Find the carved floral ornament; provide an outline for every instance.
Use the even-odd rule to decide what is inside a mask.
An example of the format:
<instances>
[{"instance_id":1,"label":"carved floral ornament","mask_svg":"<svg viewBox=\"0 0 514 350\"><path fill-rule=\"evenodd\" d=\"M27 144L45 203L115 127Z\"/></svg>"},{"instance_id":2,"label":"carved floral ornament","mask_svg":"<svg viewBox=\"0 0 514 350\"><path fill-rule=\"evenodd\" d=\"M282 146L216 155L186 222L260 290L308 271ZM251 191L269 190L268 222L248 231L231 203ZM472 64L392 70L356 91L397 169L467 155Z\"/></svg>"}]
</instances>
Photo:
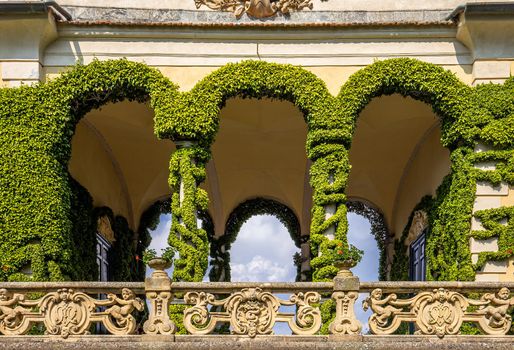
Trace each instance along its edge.
<instances>
[{"instance_id":1,"label":"carved floral ornament","mask_svg":"<svg viewBox=\"0 0 514 350\"><path fill-rule=\"evenodd\" d=\"M123 288L121 292L121 298L109 292L106 299L99 300L92 297L83 292L67 288L62 288L46 294L39 299L31 300L26 294L12 293L3 287L0 291L0 333L6 335L23 335L28 333L34 324L43 323L46 329L45 333L49 335L58 335L66 338L72 335L79 335L88 334L92 323L102 323L110 334L121 335L133 334L136 330L137 322L132 314L134 310L142 311L144 307L143 301L135 295L131 289Z\"/></svg>"},{"instance_id":2,"label":"carved floral ornament","mask_svg":"<svg viewBox=\"0 0 514 350\"><path fill-rule=\"evenodd\" d=\"M399 299L395 293L384 296L381 289L374 289L368 298L363 302L364 310L370 308L373 312L368 321L370 329L373 334L385 335L394 333L402 322L413 322L416 326L416 334L431 335L436 335L441 338L447 335L459 334L463 322L472 322L477 324L478 328L488 335L506 335L512 325L512 319L508 312L509 308L514 305L514 297L510 298L510 289L502 288L496 293L486 293L479 300L468 298L460 293L447 290L442 287L429 292L422 292L409 299Z\"/></svg>"},{"instance_id":3,"label":"carved floral ornament","mask_svg":"<svg viewBox=\"0 0 514 350\"><path fill-rule=\"evenodd\" d=\"M254 18L264 18L274 16L280 13L288 15L292 11L300 11L306 8L312 9L313 7L312 0L195 0L196 7L199 8L204 5L214 10L233 12L236 17L239 18L245 13Z\"/></svg>"},{"instance_id":4,"label":"carved floral ornament","mask_svg":"<svg viewBox=\"0 0 514 350\"><path fill-rule=\"evenodd\" d=\"M233 334L246 335L253 338L258 335L266 335L273 334L273 327L276 322L287 322L293 334L306 335L316 334L321 326L321 315L318 307L312 305L320 302L320 295L312 291L290 295L289 300L283 300L278 298L271 293L258 288L246 288L234 293L227 298L218 301L213 294L202 292L189 292L184 297L186 304L192 304L193 306L184 311L184 325L189 333L199 335L211 333L219 322L230 323ZM287 306L296 306L296 315L279 312L280 305ZM224 311L211 312L208 306L221 307Z\"/></svg>"}]
</instances>

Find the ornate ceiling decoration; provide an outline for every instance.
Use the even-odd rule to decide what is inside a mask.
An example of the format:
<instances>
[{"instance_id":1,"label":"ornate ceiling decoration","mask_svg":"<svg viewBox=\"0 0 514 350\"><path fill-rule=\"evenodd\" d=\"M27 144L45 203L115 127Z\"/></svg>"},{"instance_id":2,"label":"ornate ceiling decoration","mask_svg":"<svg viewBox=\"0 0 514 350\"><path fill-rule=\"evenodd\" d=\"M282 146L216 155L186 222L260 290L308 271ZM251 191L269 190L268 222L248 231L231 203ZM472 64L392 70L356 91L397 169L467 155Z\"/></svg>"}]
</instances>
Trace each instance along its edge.
<instances>
[{"instance_id":1,"label":"ornate ceiling decoration","mask_svg":"<svg viewBox=\"0 0 514 350\"><path fill-rule=\"evenodd\" d=\"M312 9L313 7L312 0L195 0L196 7L199 8L204 5L214 10L233 12L236 17L239 18L245 13L254 18L264 18L274 16L280 13L283 14L288 14L292 11L300 11L306 8Z\"/></svg>"}]
</instances>

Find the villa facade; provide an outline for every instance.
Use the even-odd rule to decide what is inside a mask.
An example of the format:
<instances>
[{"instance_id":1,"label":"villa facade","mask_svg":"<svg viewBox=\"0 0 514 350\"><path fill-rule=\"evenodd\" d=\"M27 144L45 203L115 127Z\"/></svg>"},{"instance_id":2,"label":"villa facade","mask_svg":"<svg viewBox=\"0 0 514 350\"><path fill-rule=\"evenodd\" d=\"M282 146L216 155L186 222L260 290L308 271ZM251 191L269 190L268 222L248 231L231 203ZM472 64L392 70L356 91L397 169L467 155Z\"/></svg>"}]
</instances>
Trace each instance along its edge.
<instances>
[{"instance_id":1,"label":"villa facade","mask_svg":"<svg viewBox=\"0 0 514 350\"><path fill-rule=\"evenodd\" d=\"M43 321L47 334L82 335L94 321L103 324L102 332L115 333L126 346L149 346L142 337L131 345L130 334L139 331L150 334L190 333L209 346L204 334L220 332L219 323L229 323L231 333L252 337L270 334L274 322L288 322L294 334L313 337L320 332L342 337L362 333L352 310L359 291L371 294L365 305L374 311L368 327L373 334L396 334L401 323L412 323L422 347L426 338L458 335L466 325L488 335L480 340L461 338L465 348L481 347L487 341L498 341L498 349L512 349L510 305L514 305L509 289L514 288L514 19L514 2L438 0L427 1L311 0L95 0L17 1L5 0L0 3L0 238L1 310L0 332L14 337L0 346L16 346L33 325ZM286 227L299 250L297 284L265 286L257 284L239 285L230 282L230 249L244 221L256 214L274 214ZM336 252L350 249L346 238L348 210L368 217L380 251L380 282L364 284L342 268ZM145 266L142 257L161 212L172 213L169 243L178 253L171 281L154 260L156 272L144 285ZM28 311L30 307L69 307L69 297L95 310L70 330L52 313ZM229 311L250 300L258 300L260 321ZM146 294L153 310L142 328L130 314L144 307L137 295ZM36 304L15 295L28 290L50 292ZM379 348L410 346L400 335L373 345ZM298 293L289 301L279 301L265 295L269 291ZM314 305L333 291L333 307L321 309ZM120 293L108 302L91 299L91 293ZM279 306L296 305L296 318L280 313ZM434 321L433 311L450 305L454 310ZM222 303L204 295L232 295ZM337 348L338 339L328 337L323 344ZM182 338L161 338L163 348ZM173 306L171 289L184 301ZM202 284L210 261L210 284ZM369 346L359 338L346 338L359 346ZM287 342L268 346L294 346L294 341ZM99 346L96 339L82 346ZM115 339L101 346L115 346Z\"/></svg>"}]
</instances>

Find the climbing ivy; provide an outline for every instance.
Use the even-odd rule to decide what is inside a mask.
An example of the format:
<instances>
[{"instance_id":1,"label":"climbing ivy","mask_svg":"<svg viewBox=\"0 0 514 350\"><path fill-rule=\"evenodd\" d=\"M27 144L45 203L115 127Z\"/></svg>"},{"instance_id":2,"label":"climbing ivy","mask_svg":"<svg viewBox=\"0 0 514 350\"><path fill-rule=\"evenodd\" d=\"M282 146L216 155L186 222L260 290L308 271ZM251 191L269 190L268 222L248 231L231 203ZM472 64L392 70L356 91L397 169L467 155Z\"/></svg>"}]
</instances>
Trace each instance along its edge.
<instances>
[{"instance_id":1,"label":"climbing ivy","mask_svg":"<svg viewBox=\"0 0 514 350\"><path fill-rule=\"evenodd\" d=\"M0 187L0 248L3 253L0 257L1 279L20 279L20 272L30 268L33 280L58 280L86 278L91 266L74 263L74 255L83 253L74 244L72 220L79 220L79 216L72 213L72 184L67 170L71 151L71 140L77 123L89 111L106 103L128 99L142 102L150 100L157 117L162 114L166 115L177 91L176 86L154 69L143 64L122 60L101 62L96 60L87 65L78 65L68 72L49 82L16 88L0 89Z\"/></svg>"},{"instance_id":2,"label":"climbing ivy","mask_svg":"<svg viewBox=\"0 0 514 350\"><path fill-rule=\"evenodd\" d=\"M226 65L203 79L190 92L178 93L176 86L157 71L142 64L121 60L99 62L77 66L51 82L11 89L0 89L0 233L2 254L0 261L2 280L25 278L19 273L30 267L33 279L61 280L83 278L90 269L74 263L74 223L83 220L72 213L73 192L67 169L71 140L77 123L87 112L106 103L127 99L150 103L155 112L155 131L158 136L178 141L189 140L195 144L191 147L179 147L170 160L171 209L173 219L169 242L179 251L174 280L201 281L206 269L209 249L207 231L196 224L197 213L207 209L207 194L199 186L205 177L205 164L210 156L210 148L219 127L219 113L227 99L236 96L258 98L267 97L290 101L301 111L308 126L306 153L311 160L310 181L313 191L312 221L310 229L313 276L314 281L330 280L337 272L331 252L339 244L347 245L346 197L345 193L350 167L348 153L358 117L363 108L376 96L397 93L430 104L441 120L442 144L451 151L452 170L434 201L433 225L427 244L428 279L472 280L475 270L471 262L468 241L477 180L498 183L502 181L512 184L514 112L513 104L514 78L509 79L504 85L486 85L471 89L443 68L416 60L402 58L376 62L352 75L336 97L330 95L324 83L312 73L295 66L252 61ZM482 160L496 163L495 170L486 171L475 167ZM479 141L491 145L492 151L475 153L474 148ZM328 218L324 217L326 206L336 206L335 214ZM113 225L128 233L127 225L119 219ZM335 228L334 239L329 239L324 233L331 227ZM503 244L499 251L509 251Z\"/></svg>"},{"instance_id":3,"label":"climbing ivy","mask_svg":"<svg viewBox=\"0 0 514 350\"><path fill-rule=\"evenodd\" d=\"M498 237L498 251L494 252L481 252L478 256L478 260L474 266L476 270L483 268L487 260L504 260L513 256L514 248L514 206L476 211L473 215L479 219L485 230L475 230L471 232L471 236L477 239L486 239L494 237Z\"/></svg>"},{"instance_id":4,"label":"climbing ivy","mask_svg":"<svg viewBox=\"0 0 514 350\"><path fill-rule=\"evenodd\" d=\"M170 179L169 183L172 189L171 206L172 219L169 240L169 244L178 250L179 258L175 261L174 280L189 281L201 281L207 268L209 250L207 233L202 227L198 227L198 211L207 211L208 199L206 191L198 187L204 180L206 175L205 164L209 157L209 153L196 145L180 147L173 153L170 163Z\"/></svg>"}]
</instances>

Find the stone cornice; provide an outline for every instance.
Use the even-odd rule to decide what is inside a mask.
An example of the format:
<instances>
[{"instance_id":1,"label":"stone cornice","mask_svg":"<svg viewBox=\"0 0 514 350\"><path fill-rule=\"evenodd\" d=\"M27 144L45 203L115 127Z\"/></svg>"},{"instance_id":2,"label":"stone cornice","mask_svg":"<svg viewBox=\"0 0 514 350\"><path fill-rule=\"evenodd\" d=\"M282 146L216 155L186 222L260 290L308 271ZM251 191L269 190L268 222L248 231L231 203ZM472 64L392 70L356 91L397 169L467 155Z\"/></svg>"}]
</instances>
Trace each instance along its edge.
<instances>
[{"instance_id":1,"label":"stone cornice","mask_svg":"<svg viewBox=\"0 0 514 350\"><path fill-rule=\"evenodd\" d=\"M308 26L357 26L380 25L452 25L453 22L446 19L453 9L420 10L408 11L308 11L292 12L288 14L278 13L274 17L259 19L243 16L236 18L233 13L209 10L203 11L167 9L144 9L100 7L65 6L66 10L72 15L72 24L133 25L172 26L191 26L244 27L253 26L257 27Z\"/></svg>"}]
</instances>

